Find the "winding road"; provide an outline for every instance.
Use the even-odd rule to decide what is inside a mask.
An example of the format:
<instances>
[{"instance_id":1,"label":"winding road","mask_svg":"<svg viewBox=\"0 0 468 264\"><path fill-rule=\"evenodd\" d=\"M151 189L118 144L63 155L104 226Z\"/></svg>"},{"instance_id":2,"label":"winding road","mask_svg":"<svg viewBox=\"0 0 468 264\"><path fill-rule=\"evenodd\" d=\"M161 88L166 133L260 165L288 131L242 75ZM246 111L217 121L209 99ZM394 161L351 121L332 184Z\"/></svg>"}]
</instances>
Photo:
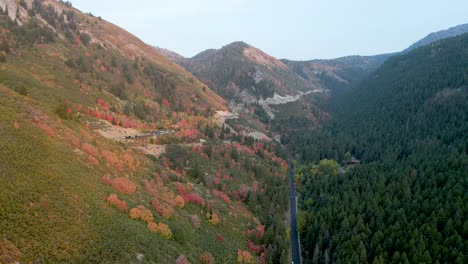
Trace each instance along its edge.
<instances>
[{"instance_id":1,"label":"winding road","mask_svg":"<svg viewBox=\"0 0 468 264\"><path fill-rule=\"evenodd\" d=\"M290 235L291 239L292 257L292 264L301 264L300 248L299 237L297 227L297 209L296 190L294 182L294 168L291 160L289 163L289 176L290 198L290 224L291 230Z\"/></svg>"}]
</instances>

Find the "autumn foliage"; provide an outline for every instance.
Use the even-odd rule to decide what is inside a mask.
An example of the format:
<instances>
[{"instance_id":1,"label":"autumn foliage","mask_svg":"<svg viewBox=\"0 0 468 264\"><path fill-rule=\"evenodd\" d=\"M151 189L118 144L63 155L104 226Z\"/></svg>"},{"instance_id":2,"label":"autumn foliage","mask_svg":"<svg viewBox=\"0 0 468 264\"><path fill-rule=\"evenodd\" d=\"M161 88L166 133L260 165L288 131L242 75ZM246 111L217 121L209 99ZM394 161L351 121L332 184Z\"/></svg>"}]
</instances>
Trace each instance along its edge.
<instances>
[{"instance_id":1,"label":"autumn foliage","mask_svg":"<svg viewBox=\"0 0 468 264\"><path fill-rule=\"evenodd\" d=\"M191 190L191 186L185 186L180 183L175 183L175 186L180 196L182 196L186 204L187 203L191 203L203 206L205 205L205 200L198 195L199 194L192 192L193 193L189 193Z\"/></svg>"},{"instance_id":2,"label":"autumn foliage","mask_svg":"<svg viewBox=\"0 0 468 264\"><path fill-rule=\"evenodd\" d=\"M237 260L238 263L253 263L253 259L251 254L249 252L241 250L238 250L237 255L238 255Z\"/></svg>"},{"instance_id":3,"label":"autumn foliage","mask_svg":"<svg viewBox=\"0 0 468 264\"><path fill-rule=\"evenodd\" d=\"M208 252L207 252L200 254L200 262L203 264L214 264L215 262L215 260L212 254Z\"/></svg>"},{"instance_id":4,"label":"autumn foliage","mask_svg":"<svg viewBox=\"0 0 468 264\"><path fill-rule=\"evenodd\" d=\"M134 194L137 188L135 184L130 180L127 178L122 177L120 178L111 179L108 177L103 177L103 182L108 185L111 185L114 189L118 191L122 194L127 194L131 195Z\"/></svg>"},{"instance_id":5,"label":"autumn foliage","mask_svg":"<svg viewBox=\"0 0 468 264\"><path fill-rule=\"evenodd\" d=\"M83 143L81 148L84 152L90 156L94 157L95 158L97 157L98 151L95 147L88 143Z\"/></svg>"},{"instance_id":6,"label":"autumn foliage","mask_svg":"<svg viewBox=\"0 0 468 264\"><path fill-rule=\"evenodd\" d=\"M116 154L110 151L106 150L102 150L101 153L101 155L105 158L106 162L106 165L109 167L115 168L117 171L122 172L124 168L123 165L123 163L121 162Z\"/></svg>"},{"instance_id":7,"label":"autumn foliage","mask_svg":"<svg viewBox=\"0 0 468 264\"><path fill-rule=\"evenodd\" d=\"M22 254L18 248L11 241L4 239L6 240L0 241L0 263L20 263L22 258Z\"/></svg>"},{"instance_id":8,"label":"autumn foliage","mask_svg":"<svg viewBox=\"0 0 468 264\"><path fill-rule=\"evenodd\" d=\"M88 162L93 165L99 165L99 161L95 158L91 156L88 156Z\"/></svg>"},{"instance_id":9,"label":"autumn foliage","mask_svg":"<svg viewBox=\"0 0 468 264\"><path fill-rule=\"evenodd\" d=\"M144 206L140 205L139 206L130 210L130 217L133 219L140 219L146 222L150 222L153 221L153 216L150 210L146 209Z\"/></svg>"},{"instance_id":10,"label":"autumn foliage","mask_svg":"<svg viewBox=\"0 0 468 264\"><path fill-rule=\"evenodd\" d=\"M251 240L248 240L248 246L249 250L250 250L255 253L258 254L260 253L260 247L259 245L255 245Z\"/></svg>"},{"instance_id":11,"label":"autumn foliage","mask_svg":"<svg viewBox=\"0 0 468 264\"><path fill-rule=\"evenodd\" d=\"M173 210L172 207L167 206L163 204L156 198L156 197L152 199L152 206L155 211L162 216L167 219L169 219L172 214Z\"/></svg>"},{"instance_id":12,"label":"autumn foliage","mask_svg":"<svg viewBox=\"0 0 468 264\"><path fill-rule=\"evenodd\" d=\"M166 224L162 223L157 223L150 221L152 222L148 222L147 227L151 232L157 233L161 235L161 236L165 238L170 239L172 238L172 233L170 229Z\"/></svg>"},{"instance_id":13,"label":"autumn foliage","mask_svg":"<svg viewBox=\"0 0 468 264\"><path fill-rule=\"evenodd\" d=\"M218 224L220 220L218 215L215 213L207 213L207 215L206 215L208 219L208 220L211 224L216 225Z\"/></svg>"},{"instance_id":14,"label":"autumn foliage","mask_svg":"<svg viewBox=\"0 0 468 264\"><path fill-rule=\"evenodd\" d=\"M176 260L176 264L191 264L189 260L188 262L188 260L184 255L180 255Z\"/></svg>"},{"instance_id":15,"label":"autumn foliage","mask_svg":"<svg viewBox=\"0 0 468 264\"><path fill-rule=\"evenodd\" d=\"M51 127L46 124L41 123L37 123L37 126L50 137L51 137L55 136L55 132Z\"/></svg>"},{"instance_id":16,"label":"autumn foliage","mask_svg":"<svg viewBox=\"0 0 468 264\"><path fill-rule=\"evenodd\" d=\"M174 202L176 205L177 206L180 208L184 208L185 202L183 197L179 195L174 198Z\"/></svg>"},{"instance_id":17,"label":"autumn foliage","mask_svg":"<svg viewBox=\"0 0 468 264\"><path fill-rule=\"evenodd\" d=\"M117 195L118 194L112 194L108 196L107 201L111 204L115 206L117 208L122 211L128 211L128 209L125 201L119 199Z\"/></svg>"},{"instance_id":18,"label":"autumn foliage","mask_svg":"<svg viewBox=\"0 0 468 264\"><path fill-rule=\"evenodd\" d=\"M213 195L221 199L222 200L227 204L231 204L231 200L224 192L214 189L212 191Z\"/></svg>"}]
</instances>

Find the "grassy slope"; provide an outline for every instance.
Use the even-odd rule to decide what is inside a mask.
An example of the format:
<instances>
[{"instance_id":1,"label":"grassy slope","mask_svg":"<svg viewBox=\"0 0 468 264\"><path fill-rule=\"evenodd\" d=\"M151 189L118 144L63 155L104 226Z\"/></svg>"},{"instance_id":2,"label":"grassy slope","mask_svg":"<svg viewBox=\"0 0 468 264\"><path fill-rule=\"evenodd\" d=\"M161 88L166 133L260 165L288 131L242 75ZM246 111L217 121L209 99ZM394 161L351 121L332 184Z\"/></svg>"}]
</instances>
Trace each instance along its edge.
<instances>
[{"instance_id":1,"label":"grassy slope","mask_svg":"<svg viewBox=\"0 0 468 264\"><path fill-rule=\"evenodd\" d=\"M84 71L64 65L67 58L85 58L100 59L105 65L111 65L111 58L116 56L118 65L132 65L133 61L115 51L102 49L93 44L86 46L73 46L64 39L48 44L18 45L6 58L6 62L0 64L0 161L0 176L3 184L0 193L0 231L3 237L0 249L10 240L22 255L19 259L25 262L42 260L46 263L77 262L86 263L94 262L105 263L125 262L136 259L137 252L145 255L145 260L153 263L172 262L182 253L196 264L201 253L210 252L218 262L231 263L237 259L237 249L247 250L247 229L255 228L257 224L245 203L236 201L232 192L242 184L249 186L256 180L267 190L266 183L274 178L273 171L284 171L273 159L272 154L262 158L254 154L244 154L241 160L249 160L268 167L267 174L258 179L253 168L239 164L229 165L229 157L221 155L222 145L216 147L212 158L206 161L202 154L188 151L184 158L189 165L198 162L204 164L202 169L208 180L221 168L224 173L237 176L228 186L226 191L234 202L228 206L211 194L209 184L195 184L196 193L202 196L221 219L220 224L211 225L205 215L211 210L206 206L188 204L182 209L176 208L169 219L162 217L151 206L151 196L145 189L144 181L154 182L153 173L175 175L171 168L164 168L161 160L149 158L123 144L107 140L89 129L85 121L97 122L96 119L75 109L76 104L104 111L96 103L99 98L117 108L113 114L119 114L124 104L144 100L142 93L149 81L142 73L131 71L134 82L126 86L128 101L120 100L110 93L106 84L123 78L120 68L114 67L112 72L92 69ZM119 198L125 201L129 209L141 205L151 210L156 222L168 224L173 234L169 240L148 230L145 221L130 219L128 212L120 212L106 201L107 196L116 192ZM134 195L122 194L102 181L103 176L128 178L137 185L137 190ZM180 113L177 117L172 109L161 107L157 112L157 124L175 124L183 117L189 120L199 118L187 113ZM167 193L177 194L172 181L193 182L185 175L188 167L184 167L180 177L163 179ZM103 150L115 153L124 165L121 170L107 164ZM72 110L70 120L62 119L55 112L64 101ZM189 215L198 215L201 220L201 229L194 229ZM93 156L85 153L85 145L95 147L99 152ZM123 161L127 154L132 158L128 164ZM223 243L216 240L219 233L224 237ZM146 123L130 113L129 118ZM208 120L202 120L203 126L213 124ZM232 217L231 210L237 211L238 217ZM160 198L163 204L170 206L170 202ZM186 101L197 108L198 102ZM222 102L214 102L212 106L222 106ZM12 252L2 252L0 258ZM93 165L92 156L99 163ZM9 34L10 40L15 38L14 34ZM169 72L174 71L158 65ZM218 145L218 141L214 139L213 144ZM260 208L254 213L263 212ZM155 89L156 97L160 96Z\"/></svg>"}]
</instances>

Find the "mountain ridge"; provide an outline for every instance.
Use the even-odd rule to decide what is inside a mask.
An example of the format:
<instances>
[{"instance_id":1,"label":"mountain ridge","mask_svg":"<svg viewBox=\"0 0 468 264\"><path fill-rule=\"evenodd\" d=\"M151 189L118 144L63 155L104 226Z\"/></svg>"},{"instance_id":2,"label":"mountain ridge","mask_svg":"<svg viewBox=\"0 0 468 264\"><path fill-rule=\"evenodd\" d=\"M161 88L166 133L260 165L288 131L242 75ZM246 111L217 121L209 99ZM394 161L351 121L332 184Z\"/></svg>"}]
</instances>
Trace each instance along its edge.
<instances>
[{"instance_id":1,"label":"mountain ridge","mask_svg":"<svg viewBox=\"0 0 468 264\"><path fill-rule=\"evenodd\" d=\"M464 24L462 24L448 28L449 29L440 30L429 34L425 37L419 40L403 51L403 52L407 52L414 49L422 46L427 45L440 40L461 35L468 32L468 23Z\"/></svg>"},{"instance_id":2,"label":"mountain ridge","mask_svg":"<svg viewBox=\"0 0 468 264\"><path fill-rule=\"evenodd\" d=\"M406 49L400 52L373 55L367 56L353 55L331 59L292 60L286 59L277 59L254 47L242 41L236 41L225 45L219 49L208 49L197 54L190 58L185 58L175 53L171 54L173 61L193 72L196 70L193 62L207 60L217 52L228 49L236 50L235 49L251 47L256 51L252 53L262 54L256 57L261 59L257 62L267 63L270 58L275 59L273 65L281 67L285 66L300 76L302 80L313 84L317 88L334 91L344 91L353 84L358 82L382 65L384 61L393 56L433 42L442 39L447 38L468 32L468 24L462 24L451 28L434 32L416 42ZM211 81L209 77L204 79L208 82ZM281 61L284 65L280 64L276 61ZM255 55L252 59L255 61ZM198 67L204 67L202 64Z\"/></svg>"}]
</instances>

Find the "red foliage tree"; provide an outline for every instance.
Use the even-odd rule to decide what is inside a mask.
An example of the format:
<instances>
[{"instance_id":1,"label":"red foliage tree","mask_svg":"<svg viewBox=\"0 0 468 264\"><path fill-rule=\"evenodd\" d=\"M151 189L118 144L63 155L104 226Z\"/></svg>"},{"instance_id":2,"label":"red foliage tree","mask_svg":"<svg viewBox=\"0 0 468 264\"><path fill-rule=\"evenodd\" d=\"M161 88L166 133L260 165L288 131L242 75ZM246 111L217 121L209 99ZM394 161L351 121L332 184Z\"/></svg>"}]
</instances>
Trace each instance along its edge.
<instances>
[{"instance_id":1,"label":"red foliage tree","mask_svg":"<svg viewBox=\"0 0 468 264\"><path fill-rule=\"evenodd\" d=\"M117 208L122 211L128 211L128 209L125 201L120 200L117 195L118 194L112 194L108 196L107 200L110 204L114 205Z\"/></svg>"},{"instance_id":2,"label":"red foliage tree","mask_svg":"<svg viewBox=\"0 0 468 264\"><path fill-rule=\"evenodd\" d=\"M176 260L176 264L191 264L189 260L188 262L188 260L184 255L180 255Z\"/></svg>"},{"instance_id":3,"label":"red foliage tree","mask_svg":"<svg viewBox=\"0 0 468 264\"><path fill-rule=\"evenodd\" d=\"M82 150L87 154L95 158L97 157L98 151L96 148L88 143L83 143L82 146Z\"/></svg>"},{"instance_id":4,"label":"red foliage tree","mask_svg":"<svg viewBox=\"0 0 468 264\"><path fill-rule=\"evenodd\" d=\"M155 198L153 198L151 203L153 208L156 212L162 216L167 219L169 219L172 214L173 210L171 207L166 206L161 203L160 203L159 199Z\"/></svg>"},{"instance_id":5,"label":"red foliage tree","mask_svg":"<svg viewBox=\"0 0 468 264\"><path fill-rule=\"evenodd\" d=\"M171 104L170 103L167 99L163 99L162 103L165 107L170 108Z\"/></svg>"},{"instance_id":6,"label":"red foliage tree","mask_svg":"<svg viewBox=\"0 0 468 264\"><path fill-rule=\"evenodd\" d=\"M137 186L132 181L127 178L121 177L122 178L117 178L113 179L111 184L113 188L123 194L127 194L131 195L134 194L137 188Z\"/></svg>"},{"instance_id":7,"label":"red foliage tree","mask_svg":"<svg viewBox=\"0 0 468 264\"><path fill-rule=\"evenodd\" d=\"M263 225L257 225L256 231L257 229L257 235L256 233L257 238L262 238L264 236L265 232L265 226Z\"/></svg>"},{"instance_id":8,"label":"red foliage tree","mask_svg":"<svg viewBox=\"0 0 468 264\"><path fill-rule=\"evenodd\" d=\"M256 245L251 241L249 239L247 244L248 244L249 251L250 250L255 253L258 254L260 253L260 246L258 245Z\"/></svg>"},{"instance_id":9,"label":"red foliage tree","mask_svg":"<svg viewBox=\"0 0 468 264\"><path fill-rule=\"evenodd\" d=\"M88 162L93 165L99 165L99 161L95 158L91 156L88 156Z\"/></svg>"},{"instance_id":10,"label":"red foliage tree","mask_svg":"<svg viewBox=\"0 0 468 264\"><path fill-rule=\"evenodd\" d=\"M227 204L231 204L231 200L224 192L220 191L216 190L218 189L213 189L212 191L213 195L221 199L222 200Z\"/></svg>"},{"instance_id":11,"label":"red foliage tree","mask_svg":"<svg viewBox=\"0 0 468 264\"><path fill-rule=\"evenodd\" d=\"M55 135L55 133L53 129L49 126L47 124L37 123L37 126L50 137L56 136Z\"/></svg>"}]
</instances>

